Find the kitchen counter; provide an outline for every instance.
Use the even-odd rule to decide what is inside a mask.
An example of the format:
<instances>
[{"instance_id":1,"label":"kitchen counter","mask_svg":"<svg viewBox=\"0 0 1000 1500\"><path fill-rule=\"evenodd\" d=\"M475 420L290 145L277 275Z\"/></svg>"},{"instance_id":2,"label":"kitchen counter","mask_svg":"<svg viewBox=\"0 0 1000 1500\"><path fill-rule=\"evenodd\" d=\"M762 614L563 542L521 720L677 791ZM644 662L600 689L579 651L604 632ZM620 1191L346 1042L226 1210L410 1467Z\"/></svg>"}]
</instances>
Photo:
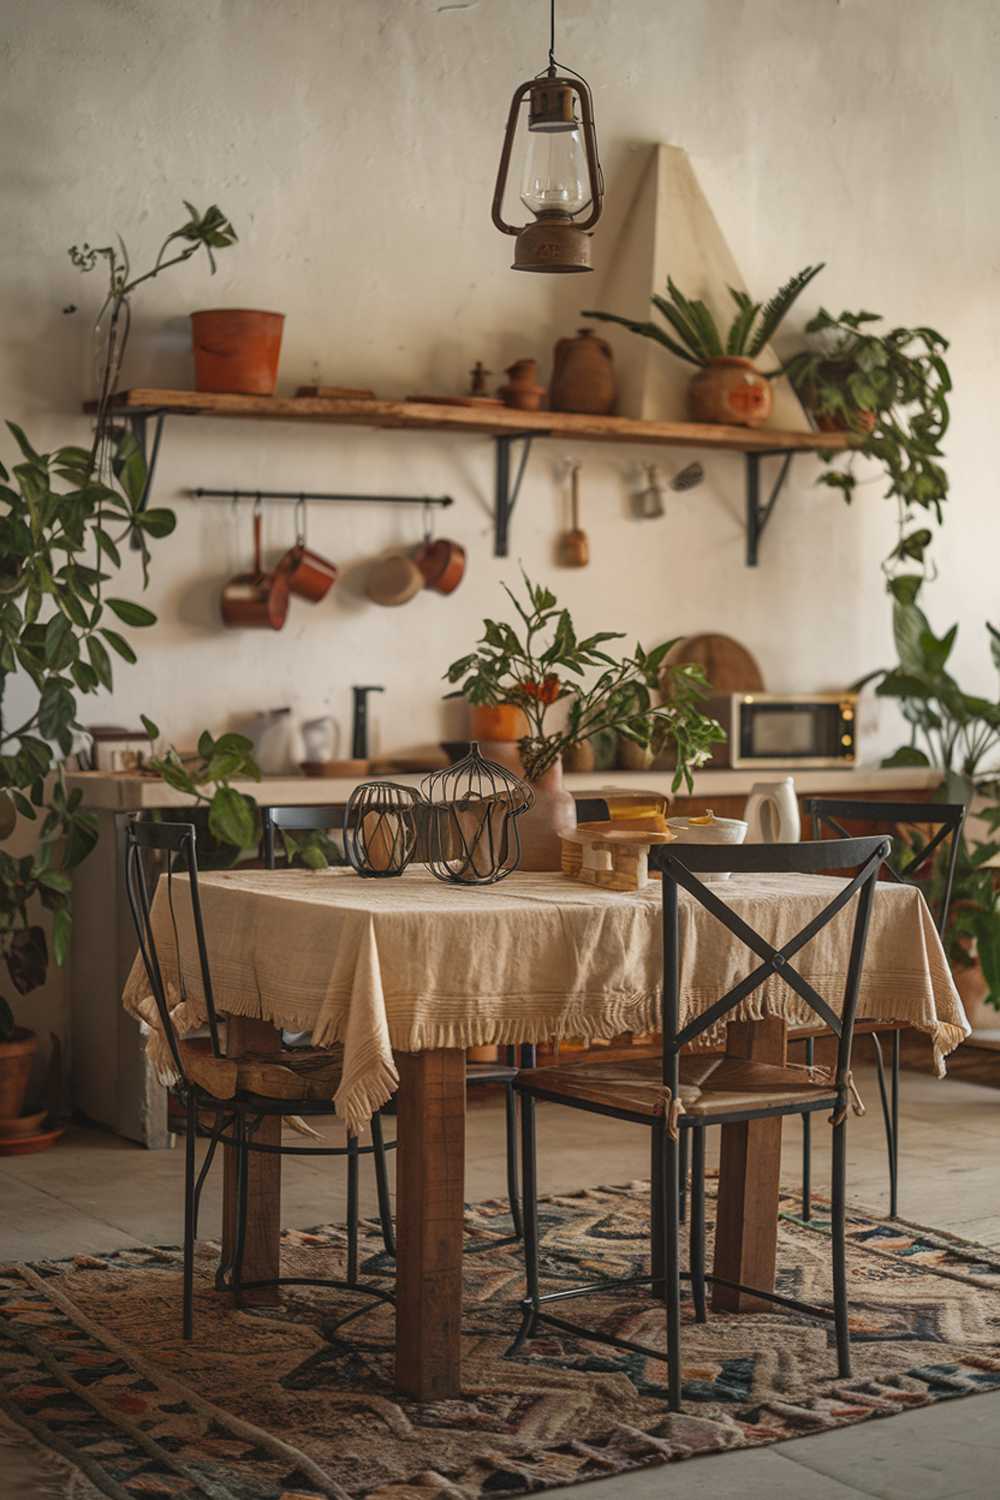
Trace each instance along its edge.
<instances>
[{"instance_id":1,"label":"kitchen counter","mask_svg":"<svg viewBox=\"0 0 1000 1500\"><path fill-rule=\"evenodd\" d=\"M934 789L942 780L939 771L921 768L885 769L874 765L855 769L749 770L708 769L694 774L693 798L747 796L755 782L779 780L786 775L794 775L797 793L850 796L865 793L919 793ZM83 790L83 805L94 810L125 812L155 807L184 806L193 799L167 786L160 778L135 773L77 772L66 774L67 790ZM232 784L255 798L259 804L309 805L315 803L346 803L359 778L313 778L291 775L265 777L261 782L239 781ZM570 792L599 794L602 788L670 793L671 772L612 772L568 773L564 781ZM410 785L419 785L422 776L399 774L384 778ZM687 796L683 787L677 796Z\"/></svg>"}]
</instances>

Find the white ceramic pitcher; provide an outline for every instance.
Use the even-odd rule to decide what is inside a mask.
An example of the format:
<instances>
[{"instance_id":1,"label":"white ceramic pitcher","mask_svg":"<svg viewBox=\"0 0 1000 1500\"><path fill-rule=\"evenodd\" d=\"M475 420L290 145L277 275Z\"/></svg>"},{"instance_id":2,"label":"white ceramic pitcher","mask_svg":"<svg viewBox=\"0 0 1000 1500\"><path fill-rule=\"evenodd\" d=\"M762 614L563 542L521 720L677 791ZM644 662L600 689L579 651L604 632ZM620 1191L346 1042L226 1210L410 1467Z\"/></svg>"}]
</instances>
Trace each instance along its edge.
<instances>
[{"instance_id":1,"label":"white ceramic pitcher","mask_svg":"<svg viewBox=\"0 0 1000 1500\"><path fill-rule=\"evenodd\" d=\"M799 841L801 834L800 816L793 777L789 776L779 781L754 783L743 814L749 825L746 842L751 843L793 843Z\"/></svg>"}]
</instances>

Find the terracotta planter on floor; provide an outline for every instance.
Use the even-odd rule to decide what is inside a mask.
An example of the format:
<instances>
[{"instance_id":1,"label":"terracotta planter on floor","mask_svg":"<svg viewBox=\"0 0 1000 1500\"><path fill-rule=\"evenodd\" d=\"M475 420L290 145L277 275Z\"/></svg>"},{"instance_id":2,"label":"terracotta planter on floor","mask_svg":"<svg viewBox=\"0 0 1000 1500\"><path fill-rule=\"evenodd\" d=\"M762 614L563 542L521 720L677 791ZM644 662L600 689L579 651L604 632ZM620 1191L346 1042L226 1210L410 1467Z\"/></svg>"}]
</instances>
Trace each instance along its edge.
<instances>
[{"instance_id":1,"label":"terracotta planter on floor","mask_svg":"<svg viewBox=\"0 0 1000 1500\"><path fill-rule=\"evenodd\" d=\"M974 1032L1000 1029L1000 1012L986 1003L987 985L980 966L978 961L971 966L955 966L952 971L955 984L960 996L968 1020Z\"/></svg>"},{"instance_id":2,"label":"terracotta planter on floor","mask_svg":"<svg viewBox=\"0 0 1000 1500\"><path fill-rule=\"evenodd\" d=\"M691 416L694 421L758 427L771 415L772 395L770 384L748 359L734 356L724 356L713 359L693 377L689 386L689 404Z\"/></svg>"},{"instance_id":3,"label":"terracotta planter on floor","mask_svg":"<svg viewBox=\"0 0 1000 1500\"><path fill-rule=\"evenodd\" d=\"M29 1080L33 1059L37 1046L37 1037L35 1033L25 1028L16 1027L12 1040L0 1043L0 1118L12 1118L20 1115Z\"/></svg>"},{"instance_id":4,"label":"terracotta planter on floor","mask_svg":"<svg viewBox=\"0 0 1000 1500\"><path fill-rule=\"evenodd\" d=\"M240 309L218 309L191 313L196 390L203 392L273 396L275 388L285 315L274 312Z\"/></svg>"}]
</instances>

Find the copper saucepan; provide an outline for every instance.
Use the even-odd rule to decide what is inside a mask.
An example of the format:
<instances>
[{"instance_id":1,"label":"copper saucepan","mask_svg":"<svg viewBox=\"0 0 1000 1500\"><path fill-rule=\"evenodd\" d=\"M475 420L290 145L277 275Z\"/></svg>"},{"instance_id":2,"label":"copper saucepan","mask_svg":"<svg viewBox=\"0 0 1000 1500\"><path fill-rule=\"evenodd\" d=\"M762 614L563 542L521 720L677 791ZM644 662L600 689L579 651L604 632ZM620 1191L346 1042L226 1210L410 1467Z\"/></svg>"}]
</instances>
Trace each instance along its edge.
<instances>
[{"instance_id":1,"label":"copper saucepan","mask_svg":"<svg viewBox=\"0 0 1000 1500\"><path fill-rule=\"evenodd\" d=\"M433 540L429 522L430 507L426 507L427 515L424 541L413 556L424 580L424 587L444 595L452 593L463 580L466 564L466 551L459 543L445 539Z\"/></svg>"},{"instance_id":2,"label":"copper saucepan","mask_svg":"<svg viewBox=\"0 0 1000 1500\"><path fill-rule=\"evenodd\" d=\"M337 566L306 546L306 511L305 500L302 496L296 504L296 544L279 560L278 569L287 569L290 592L317 604L324 598L338 577Z\"/></svg>"},{"instance_id":3,"label":"copper saucepan","mask_svg":"<svg viewBox=\"0 0 1000 1500\"><path fill-rule=\"evenodd\" d=\"M272 571L264 571L261 560L261 512L259 501L255 506L253 519L254 535L254 571L239 574L230 579L222 589L221 610L224 625L233 628L268 628L279 631L285 623L289 602L289 576L287 568L281 564Z\"/></svg>"}]
</instances>

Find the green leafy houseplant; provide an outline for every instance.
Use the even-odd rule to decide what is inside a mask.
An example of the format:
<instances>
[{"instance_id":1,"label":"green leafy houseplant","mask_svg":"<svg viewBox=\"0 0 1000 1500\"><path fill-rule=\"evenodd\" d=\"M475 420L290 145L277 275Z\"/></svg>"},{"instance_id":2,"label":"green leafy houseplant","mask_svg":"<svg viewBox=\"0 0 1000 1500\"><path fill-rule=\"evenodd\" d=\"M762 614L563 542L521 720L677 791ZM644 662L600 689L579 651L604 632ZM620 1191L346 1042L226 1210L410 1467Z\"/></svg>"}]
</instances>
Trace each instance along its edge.
<instances>
[{"instance_id":1,"label":"green leafy houseplant","mask_svg":"<svg viewBox=\"0 0 1000 1500\"><path fill-rule=\"evenodd\" d=\"M526 601L504 586L523 627L521 634L507 622L486 619L478 649L451 664L445 678L457 688L447 697L462 697L472 705L514 704L525 712L531 730L518 746L528 780L539 781L570 746L580 744L599 731L611 730L656 754L669 745L676 754L673 787L692 786L692 770L709 758L712 744L725 737L720 725L699 710L709 686L700 667L663 665L674 641L668 641L647 652L637 643L632 654L616 658L603 649L611 642L624 639L622 632L601 632L579 640L570 615L546 587L532 584L525 575ZM565 702L562 727L553 728L548 712L559 702ZM667 701L659 705L653 701L661 686Z\"/></svg>"},{"instance_id":2,"label":"green leafy houseplant","mask_svg":"<svg viewBox=\"0 0 1000 1500\"><path fill-rule=\"evenodd\" d=\"M7 423L22 460L9 471L0 464L0 837L10 835L18 814L40 825L35 851L18 858L0 849L0 954L13 987L22 996L45 982L49 956L45 932L35 917L38 905L52 913L52 957L64 963L71 938L71 873L92 850L97 836L96 820L81 809L81 792L67 794L60 767L79 731L78 698L113 688L113 655L134 664L136 652L118 627L144 628L155 624L155 614L140 604L105 591L122 565L121 546L129 539L141 550L145 578L149 542L170 535L176 523L171 510L143 508L147 468L132 435L116 428L108 411L128 335L128 295L140 284L204 248L209 253L236 238L217 208L200 217L188 204L191 219L168 238L151 271L131 279L125 246L71 249L73 262L88 271L102 259L109 265L111 284L103 311L112 321L100 348L97 419L92 447L64 446L46 454L37 452L19 426ZM35 705L20 723L11 724L6 706L8 685L22 673L32 684ZM0 1043L11 1036L15 1026L10 1002L0 994ZM187 243L180 254L165 259L166 246L180 238Z\"/></svg>"},{"instance_id":3,"label":"green leafy houseplant","mask_svg":"<svg viewBox=\"0 0 1000 1500\"><path fill-rule=\"evenodd\" d=\"M876 460L885 474L887 497L896 499L899 511L899 541L884 566L891 586L901 570L914 563L923 567L932 535L930 529L913 521L915 508L932 513L940 525L949 481L942 463L941 443L949 424L948 395L953 385L944 356L949 343L931 327L897 327L879 333L870 326L881 321L880 315L866 311L841 313L836 319L823 308L805 327L813 345L798 353L783 367L822 431L850 431L857 436L856 446L845 455L824 454L830 465L819 481L840 491L850 502L859 482L856 470L860 457Z\"/></svg>"},{"instance_id":4,"label":"green leafy houseplant","mask_svg":"<svg viewBox=\"0 0 1000 1500\"><path fill-rule=\"evenodd\" d=\"M988 838L963 837L959 849L945 944L949 959L956 968L971 968L978 960L987 988L986 1001L1000 1010L1000 893L987 863L1000 853L1000 749L1000 692L994 700L965 692L946 668L959 631L956 625L937 638L923 612L915 603L895 600L894 631L899 663L863 678L861 685L875 679L877 695L897 700L911 730L910 741L882 762L884 766L938 766L945 774L944 797L969 804L976 798L975 815L987 829ZM992 664L1000 674L1000 630L987 624ZM930 876L932 897L944 879L944 855L935 859Z\"/></svg>"},{"instance_id":5,"label":"green leafy houseplant","mask_svg":"<svg viewBox=\"0 0 1000 1500\"><path fill-rule=\"evenodd\" d=\"M255 799L231 784L238 780L260 782L261 773L253 754L253 741L236 733L225 733L216 739L206 730L199 736L196 757L183 757L172 747L145 760L145 769L161 777L170 787L193 798L194 808L206 814L208 842L199 835L199 867L222 868L234 865L242 855L258 849L261 837L260 815ZM289 864L297 861L316 871L342 862L335 843L317 830L294 835L281 829L282 844ZM159 739L159 728L143 715L143 723L152 745ZM189 817L193 809L185 808L181 816Z\"/></svg>"},{"instance_id":6,"label":"green leafy houseplant","mask_svg":"<svg viewBox=\"0 0 1000 1500\"><path fill-rule=\"evenodd\" d=\"M666 297L654 295L650 301L664 322L634 320L616 314L593 310L584 311L583 316L620 325L639 335L654 340L678 358L702 369L714 359L739 356L753 361L761 354L804 289L824 267L820 265L806 267L794 276L766 303L754 302L747 293L728 288L737 310L725 336L704 301L687 298L669 277ZM777 370L765 374L769 378L781 372Z\"/></svg>"}]
</instances>

